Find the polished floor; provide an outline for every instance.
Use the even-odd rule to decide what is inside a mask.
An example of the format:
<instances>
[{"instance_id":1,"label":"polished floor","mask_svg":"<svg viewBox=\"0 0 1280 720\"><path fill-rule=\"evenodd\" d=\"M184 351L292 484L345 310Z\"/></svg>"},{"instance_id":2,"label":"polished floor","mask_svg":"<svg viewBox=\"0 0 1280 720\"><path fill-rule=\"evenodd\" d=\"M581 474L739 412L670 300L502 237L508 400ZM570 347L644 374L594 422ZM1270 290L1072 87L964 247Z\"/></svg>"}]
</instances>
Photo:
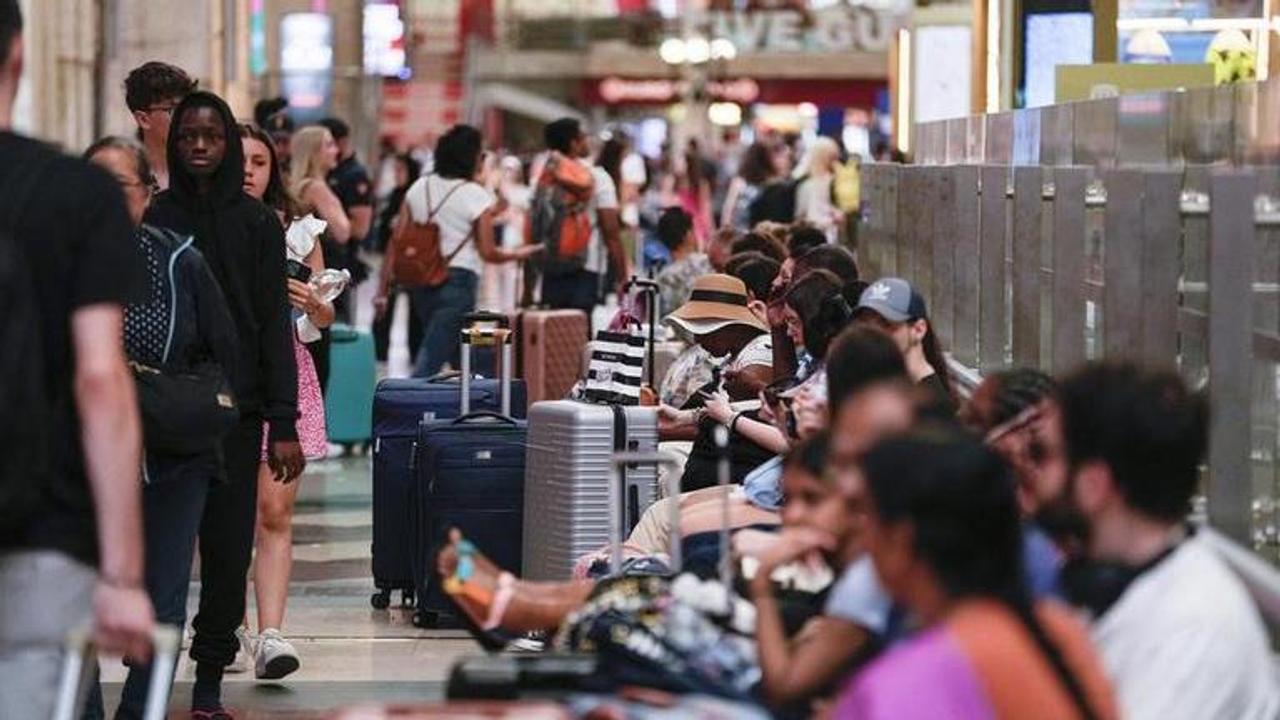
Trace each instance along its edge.
<instances>
[{"instance_id":1,"label":"polished floor","mask_svg":"<svg viewBox=\"0 0 1280 720\"><path fill-rule=\"evenodd\" d=\"M227 676L224 693L225 704L246 720L271 717L299 718L322 717L332 710L367 702L417 702L441 699L448 671L456 657L481 652L462 630L420 630L412 625L409 612L403 609L373 610L368 602L373 583L370 575L371 505L369 458L351 457L311 463L302 481L294 523L295 568L284 634L296 645L302 660L301 670L280 683L258 683L250 673ZM189 704L193 667L184 656L180 663L170 708L173 716L180 717ZM125 673L118 662L106 661L103 668L104 687L110 708ZM192 601L198 596L199 582L192 582Z\"/></svg>"}]
</instances>

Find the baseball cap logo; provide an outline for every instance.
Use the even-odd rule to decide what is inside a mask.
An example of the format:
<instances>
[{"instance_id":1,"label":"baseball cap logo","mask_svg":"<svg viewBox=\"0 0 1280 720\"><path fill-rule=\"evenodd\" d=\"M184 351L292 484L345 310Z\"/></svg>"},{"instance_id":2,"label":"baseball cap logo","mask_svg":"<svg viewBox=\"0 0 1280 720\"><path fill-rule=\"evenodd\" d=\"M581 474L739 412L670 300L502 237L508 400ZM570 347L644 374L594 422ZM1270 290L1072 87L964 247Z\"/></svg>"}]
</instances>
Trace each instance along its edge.
<instances>
[{"instance_id":1,"label":"baseball cap logo","mask_svg":"<svg viewBox=\"0 0 1280 720\"><path fill-rule=\"evenodd\" d=\"M891 287L883 281L879 281L872 285L867 291L867 301L882 302L887 301L891 293Z\"/></svg>"}]
</instances>

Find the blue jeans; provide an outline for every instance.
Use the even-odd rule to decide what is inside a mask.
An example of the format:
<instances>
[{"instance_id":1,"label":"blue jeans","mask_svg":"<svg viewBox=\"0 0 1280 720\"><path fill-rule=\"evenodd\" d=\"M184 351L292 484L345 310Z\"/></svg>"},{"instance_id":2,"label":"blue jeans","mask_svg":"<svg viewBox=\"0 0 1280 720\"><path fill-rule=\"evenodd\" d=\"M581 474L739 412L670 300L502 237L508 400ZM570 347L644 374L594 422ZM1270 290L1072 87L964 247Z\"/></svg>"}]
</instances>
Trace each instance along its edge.
<instances>
[{"instance_id":1,"label":"blue jeans","mask_svg":"<svg viewBox=\"0 0 1280 720\"><path fill-rule=\"evenodd\" d=\"M208 477L177 477L146 485L142 494L143 501L146 567L145 572L146 586L154 608L156 622L183 628L186 621L187 603L195 544L210 485ZM131 665L122 693L116 720L139 718L143 716L151 673L151 665ZM86 710L86 718L103 718L104 710L99 686L94 686Z\"/></svg>"},{"instance_id":2,"label":"blue jeans","mask_svg":"<svg viewBox=\"0 0 1280 720\"><path fill-rule=\"evenodd\" d=\"M424 331L422 345L417 350L414 377L429 377L440 372L446 361L457 368L459 364L459 351L463 317L475 310L478 284L478 275L472 271L460 268L450 268L447 281L439 287L419 287L410 289L418 317Z\"/></svg>"},{"instance_id":3,"label":"blue jeans","mask_svg":"<svg viewBox=\"0 0 1280 720\"><path fill-rule=\"evenodd\" d=\"M599 290L600 274L578 269L573 274L543 278L542 295L542 302L552 309L575 309L585 311L589 320L599 300Z\"/></svg>"}]
</instances>

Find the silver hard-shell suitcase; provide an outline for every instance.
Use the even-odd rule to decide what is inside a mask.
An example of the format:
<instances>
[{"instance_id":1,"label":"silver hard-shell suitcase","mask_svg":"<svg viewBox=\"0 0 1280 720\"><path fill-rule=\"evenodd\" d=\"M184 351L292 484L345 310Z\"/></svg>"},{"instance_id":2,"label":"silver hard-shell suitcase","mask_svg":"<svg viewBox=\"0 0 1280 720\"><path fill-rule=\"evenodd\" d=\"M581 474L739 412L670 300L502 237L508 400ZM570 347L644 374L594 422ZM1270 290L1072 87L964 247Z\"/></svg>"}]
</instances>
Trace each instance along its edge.
<instances>
[{"instance_id":1,"label":"silver hard-shell suitcase","mask_svg":"<svg viewBox=\"0 0 1280 720\"><path fill-rule=\"evenodd\" d=\"M657 407L599 405L573 401L535 402L528 414L528 443L524 492L523 577L532 580L569 580L576 560L610 542L610 518L615 506L611 503L610 458L616 452L654 453L657 447ZM646 508L658 499L657 468L651 464L629 465L624 474L625 495L622 506L625 529L629 532Z\"/></svg>"}]
</instances>

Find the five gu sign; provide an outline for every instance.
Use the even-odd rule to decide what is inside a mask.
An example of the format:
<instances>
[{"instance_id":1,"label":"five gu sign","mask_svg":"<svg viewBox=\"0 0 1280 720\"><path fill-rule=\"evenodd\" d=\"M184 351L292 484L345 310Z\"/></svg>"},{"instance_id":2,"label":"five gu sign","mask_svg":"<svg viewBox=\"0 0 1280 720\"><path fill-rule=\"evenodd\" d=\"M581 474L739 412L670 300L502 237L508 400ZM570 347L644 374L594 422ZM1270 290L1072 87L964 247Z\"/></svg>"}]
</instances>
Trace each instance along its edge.
<instances>
[{"instance_id":1,"label":"five gu sign","mask_svg":"<svg viewBox=\"0 0 1280 720\"><path fill-rule=\"evenodd\" d=\"M874 7L846 2L818 10L808 11L793 9L757 10L712 10L703 21L708 37L727 38L733 42L739 53L766 52L792 53L809 52L887 52L905 11L889 7Z\"/></svg>"}]
</instances>

